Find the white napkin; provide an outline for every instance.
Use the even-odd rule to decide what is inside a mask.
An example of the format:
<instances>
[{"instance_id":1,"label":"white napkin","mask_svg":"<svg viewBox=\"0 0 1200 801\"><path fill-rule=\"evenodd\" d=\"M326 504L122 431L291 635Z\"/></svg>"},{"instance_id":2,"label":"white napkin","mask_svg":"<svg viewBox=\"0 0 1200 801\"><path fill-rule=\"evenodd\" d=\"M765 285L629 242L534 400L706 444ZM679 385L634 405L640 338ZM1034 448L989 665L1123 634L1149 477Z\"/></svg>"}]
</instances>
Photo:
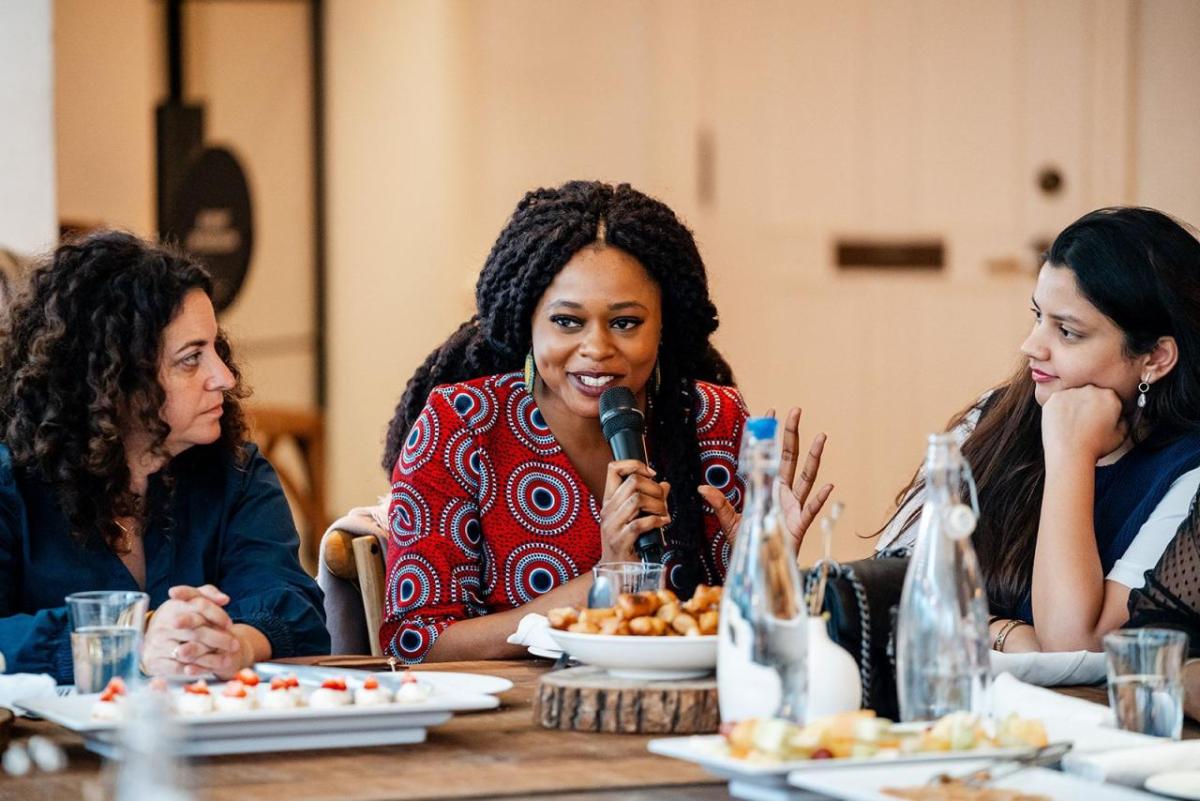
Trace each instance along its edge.
<instances>
[{"instance_id":1,"label":"white napkin","mask_svg":"<svg viewBox=\"0 0 1200 801\"><path fill-rule=\"evenodd\" d=\"M1114 728L1112 714L1107 706L1076 698L1021 682L1010 674L1004 673L995 677L992 684L991 698L992 714L999 719L1013 713L1023 717L1043 721L1050 742L1068 741L1073 744L1073 753L1092 753L1145 746L1162 741L1148 736Z\"/></svg>"},{"instance_id":2,"label":"white napkin","mask_svg":"<svg viewBox=\"0 0 1200 801\"><path fill-rule=\"evenodd\" d=\"M991 665L994 674L1009 673L1023 682L1043 687L1063 685L1081 685L1101 683L1106 677L1105 653L1084 651L1056 652L1004 653L991 651Z\"/></svg>"},{"instance_id":3,"label":"white napkin","mask_svg":"<svg viewBox=\"0 0 1200 801\"><path fill-rule=\"evenodd\" d=\"M54 678L45 674L14 674L0 676L0 707L14 708L15 701L56 694L56 684ZM13 709L19 715L24 714L19 710Z\"/></svg>"},{"instance_id":4,"label":"white napkin","mask_svg":"<svg viewBox=\"0 0 1200 801\"><path fill-rule=\"evenodd\" d=\"M1063 770L1092 781L1115 783L1140 788L1149 777L1155 774L1171 771L1192 770L1200 766L1200 741L1168 742L1149 746L1116 750L1098 754L1069 753L1063 760Z\"/></svg>"},{"instance_id":5,"label":"white napkin","mask_svg":"<svg viewBox=\"0 0 1200 801\"><path fill-rule=\"evenodd\" d=\"M534 655L552 658L557 658L561 653L561 649L549 633L550 629L549 621L545 616L535 613L529 613L522 617L515 632L506 639L508 643L527 647Z\"/></svg>"}]
</instances>

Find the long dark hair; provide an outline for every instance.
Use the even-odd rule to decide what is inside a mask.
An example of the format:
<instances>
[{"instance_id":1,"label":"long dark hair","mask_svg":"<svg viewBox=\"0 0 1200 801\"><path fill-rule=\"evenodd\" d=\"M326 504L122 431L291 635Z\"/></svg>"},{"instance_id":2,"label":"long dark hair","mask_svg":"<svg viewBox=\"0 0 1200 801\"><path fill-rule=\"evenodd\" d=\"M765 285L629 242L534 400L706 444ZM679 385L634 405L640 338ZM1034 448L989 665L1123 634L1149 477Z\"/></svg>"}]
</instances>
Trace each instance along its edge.
<instances>
[{"instance_id":1,"label":"long dark hair","mask_svg":"<svg viewBox=\"0 0 1200 801\"><path fill-rule=\"evenodd\" d=\"M1163 441L1200 429L1200 242L1186 228L1163 213L1147 208L1104 208L1085 215L1061 232L1044 256L1045 264L1072 270L1081 294L1123 331L1125 356L1131 357L1151 352L1161 336L1174 336L1180 355L1174 369L1155 383L1146 397L1146 406L1132 412L1131 429L1137 437L1149 432ZM1041 432L1041 409L1034 397L1034 383L1024 359L1011 378L988 394L985 400L958 413L947 425L952 429L965 424L972 412L980 411L979 421L961 449L978 483L981 516L973 538L992 607L997 614L1016 616L1030 590L1045 471ZM899 507L923 487L923 481L917 475L896 498ZM903 523L905 528L915 523L915 514Z\"/></svg>"},{"instance_id":2,"label":"long dark hair","mask_svg":"<svg viewBox=\"0 0 1200 801\"><path fill-rule=\"evenodd\" d=\"M432 353L410 379L389 426L382 466L390 474L406 435L434 386L520 369L531 346L531 321L534 308L550 283L576 252L603 237L604 243L621 249L637 259L661 288L663 320L660 359L661 380L652 401L655 411L650 432L665 480L681 490L701 484L699 451L692 417L694 381L700 380L730 386L734 381L731 369L709 340L718 325L716 309L709 296L706 272L691 232L666 205L623 184L614 187L605 183L574 181L557 188L532 190L522 199L489 254L476 285L477 312ZM673 529L684 533L687 543L696 548L702 532L701 502L694 492L674 491Z\"/></svg>"},{"instance_id":3,"label":"long dark hair","mask_svg":"<svg viewBox=\"0 0 1200 801\"><path fill-rule=\"evenodd\" d=\"M154 511L130 491L130 475L123 438L132 425L151 433L151 453L162 457L169 428L159 415L166 398L158 379L162 332L178 312L187 293L199 289L212 297L212 283L204 268L172 249L152 246L125 232L103 231L72 244L64 244L29 274L27 283L6 311L0 336L0 430L16 465L33 471L52 487L75 535L84 541L97 539L116 551L124 537L114 517L143 516ZM235 377L235 388L225 394L218 446L241 458L247 431L239 401L245 394L225 336L219 334L215 348Z\"/></svg>"}]
</instances>

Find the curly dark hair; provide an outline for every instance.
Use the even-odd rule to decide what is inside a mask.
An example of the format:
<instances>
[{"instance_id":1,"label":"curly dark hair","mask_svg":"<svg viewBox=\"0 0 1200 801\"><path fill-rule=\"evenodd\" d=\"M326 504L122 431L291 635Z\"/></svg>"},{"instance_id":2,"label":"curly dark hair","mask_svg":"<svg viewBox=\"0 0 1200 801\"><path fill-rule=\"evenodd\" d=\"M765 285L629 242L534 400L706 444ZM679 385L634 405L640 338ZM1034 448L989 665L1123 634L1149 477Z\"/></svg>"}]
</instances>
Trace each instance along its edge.
<instances>
[{"instance_id":1,"label":"curly dark hair","mask_svg":"<svg viewBox=\"0 0 1200 801\"><path fill-rule=\"evenodd\" d=\"M114 518L132 515L143 519L166 508L166 498L145 502L132 493L123 437L133 424L151 433L151 454L166 457L163 446L170 429L159 415L167 397L158 380L162 334L191 290L200 289L212 298L212 279L194 260L170 248L154 246L124 232L103 231L60 247L29 274L27 282L6 311L0 331L0 431L16 465L33 472L52 487L77 539L101 542L117 552L124 537ZM220 439L212 446L226 450L237 460L245 459L246 424L239 401L246 395L225 334L219 334L215 349L235 377L235 388L225 394Z\"/></svg>"},{"instance_id":2,"label":"curly dark hair","mask_svg":"<svg viewBox=\"0 0 1200 801\"><path fill-rule=\"evenodd\" d=\"M500 234L485 263L476 286L477 313L430 354L408 382L388 429L382 467L390 475L410 426L416 421L433 387L520 369L531 346L532 313L548 285L578 251L599 239L632 255L659 285L662 295L661 381L652 400L655 411L648 434L662 466L660 471L673 487L695 487L701 483L700 459L693 417L694 381L733 386L735 381L729 365L709 341L718 324L717 311L709 296L706 272L691 231L662 203L623 184L615 186L599 182L572 181L557 188L542 188L527 193ZM674 529L686 533L686 545L697 551L702 534L702 503L695 493L672 493Z\"/></svg>"}]
</instances>

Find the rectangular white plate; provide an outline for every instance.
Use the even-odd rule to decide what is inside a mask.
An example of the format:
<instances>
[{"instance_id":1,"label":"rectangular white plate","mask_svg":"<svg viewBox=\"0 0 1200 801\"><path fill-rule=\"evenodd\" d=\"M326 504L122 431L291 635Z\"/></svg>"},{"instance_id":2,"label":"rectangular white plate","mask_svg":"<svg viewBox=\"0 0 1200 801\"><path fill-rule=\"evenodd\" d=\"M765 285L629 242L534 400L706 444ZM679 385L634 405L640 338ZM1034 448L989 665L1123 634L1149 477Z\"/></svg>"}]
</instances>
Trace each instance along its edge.
<instances>
[{"instance_id":1,"label":"rectangular white plate","mask_svg":"<svg viewBox=\"0 0 1200 801\"><path fill-rule=\"evenodd\" d=\"M817 760L800 760L785 762L754 762L731 757L723 750L723 738L719 735L698 736L655 739L647 744L651 752L696 763L718 776L735 780L760 784L782 785L788 772L817 770L824 772L884 764L891 766L937 763L955 763L987 757L991 758L1020 753L1028 749L996 749L950 752L934 752L897 756ZM1061 718L1045 722L1050 742L1072 742L1075 751L1091 753L1158 743L1160 739L1134 733L1075 723Z\"/></svg>"},{"instance_id":2,"label":"rectangular white plate","mask_svg":"<svg viewBox=\"0 0 1200 801\"><path fill-rule=\"evenodd\" d=\"M424 702L370 707L349 706L331 709L300 708L277 710L261 708L246 712L215 712L201 716L176 718L184 733L183 751L188 755L209 755L421 742L425 739L425 728L445 722L454 712L495 709L500 701L493 695L440 692L436 689ZM24 709L82 735L88 748L109 756L117 739L117 723L92 719L90 712L98 694L45 697L18 702Z\"/></svg>"},{"instance_id":3,"label":"rectangular white plate","mask_svg":"<svg viewBox=\"0 0 1200 801\"><path fill-rule=\"evenodd\" d=\"M787 780L794 786L826 796L847 801L898 801L894 797L883 794L882 789L886 787L904 788L922 785L937 773L946 772L956 775L987 765L988 761L969 761L955 764L952 769L948 766L931 764L882 766L878 765L847 770L791 772ZM1031 768L997 781L994 786L1045 795L1054 801L1151 801L1160 797L1117 785L1091 783L1070 775L1043 768Z\"/></svg>"}]
</instances>

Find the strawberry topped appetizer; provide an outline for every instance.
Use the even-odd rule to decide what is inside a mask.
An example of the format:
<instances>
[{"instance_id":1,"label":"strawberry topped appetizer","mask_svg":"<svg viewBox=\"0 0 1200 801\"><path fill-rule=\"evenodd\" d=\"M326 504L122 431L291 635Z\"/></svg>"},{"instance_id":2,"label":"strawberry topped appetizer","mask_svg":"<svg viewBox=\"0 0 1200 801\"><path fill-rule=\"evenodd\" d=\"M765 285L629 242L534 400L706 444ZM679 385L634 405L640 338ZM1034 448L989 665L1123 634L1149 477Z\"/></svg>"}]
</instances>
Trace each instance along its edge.
<instances>
[{"instance_id":1,"label":"strawberry topped appetizer","mask_svg":"<svg viewBox=\"0 0 1200 801\"><path fill-rule=\"evenodd\" d=\"M334 708L349 705L354 701L348 689L345 677L340 677L323 680L321 687L313 691L309 699L310 706L317 708Z\"/></svg>"}]
</instances>

